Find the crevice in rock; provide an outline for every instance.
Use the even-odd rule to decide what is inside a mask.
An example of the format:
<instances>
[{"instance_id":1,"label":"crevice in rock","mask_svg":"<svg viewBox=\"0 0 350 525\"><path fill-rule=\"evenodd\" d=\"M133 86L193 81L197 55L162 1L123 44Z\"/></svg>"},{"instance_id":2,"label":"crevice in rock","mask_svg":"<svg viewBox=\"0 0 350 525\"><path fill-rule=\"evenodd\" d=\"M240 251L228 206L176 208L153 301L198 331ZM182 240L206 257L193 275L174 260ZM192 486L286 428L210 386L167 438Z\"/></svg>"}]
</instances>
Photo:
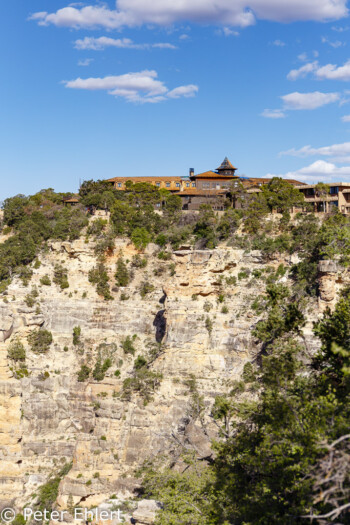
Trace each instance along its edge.
<instances>
[{"instance_id":1,"label":"crevice in rock","mask_svg":"<svg viewBox=\"0 0 350 525\"><path fill-rule=\"evenodd\" d=\"M166 334L166 330L167 326L165 314L166 310L164 309L162 310L161 310L157 313L153 322L153 326L156 328L156 332L155 336L157 343L159 343L163 342L163 340Z\"/></svg>"}]
</instances>

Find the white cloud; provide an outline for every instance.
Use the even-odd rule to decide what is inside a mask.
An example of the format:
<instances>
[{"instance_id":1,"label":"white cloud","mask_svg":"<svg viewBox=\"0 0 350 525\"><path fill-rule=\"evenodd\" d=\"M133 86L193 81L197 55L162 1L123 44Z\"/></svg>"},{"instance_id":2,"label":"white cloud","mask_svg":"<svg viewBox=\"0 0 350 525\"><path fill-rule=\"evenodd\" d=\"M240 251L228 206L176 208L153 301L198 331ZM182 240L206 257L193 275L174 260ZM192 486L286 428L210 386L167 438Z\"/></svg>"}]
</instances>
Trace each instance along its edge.
<instances>
[{"instance_id":1,"label":"white cloud","mask_svg":"<svg viewBox=\"0 0 350 525\"><path fill-rule=\"evenodd\" d=\"M168 98L178 98L185 97L187 98L195 96L195 95L198 91L198 86L194 85L189 85L185 86L181 86L174 89L167 93Z\"/></svg>"},{"instance_id":2,"label":"white cloud","mask_svg":"<svg viewBox=\"0 0 350 525\"><path fill-rule=\"evenodd\" d=\"M349 27L333 26L331 29L336 32L341 33L342 33L349 30Z\"/></svg>"},{"instance_id":3,"label":"white cloud","mask_svg":"<svg viewBox=\"0 0 350 525\"><path fill-rule=\"evenodd\" d=\"M318 160L310 165L302 168L298 170L289 172L283 175L268 174L266 177L271 177L278 176L287 179L295 179L304 182L316 183L319 182L344 181L350 180L350 166L339 167L332 163L322 160Z\"/></svg>"},{"instance_id":4,"label":"white cloud","mask_svg":"<svg viewBox=\"0 0 350 525\"><path fill-rule=\"evenodd\" d=\"M322 79L333 80L350 81L350 59L342 66L337 67L336 65L332 64L328 64L324 66L317 69L316 74L317 78Z\"/></svg>"},{"instance_id":5,"label":"white cloud","mask_svg":"<svg viewBox=\"0 0 350 525\"><path fill-rule=\"evenodd\" d=\"M135 49L148 49L152 48L169 49L177 49L177 47L172 44L168 43L142 44L135 44L132 40L127 38L117 39L112 38L104 36L98 38L90 37L86 37L83 39L79 39L75 41L75 48L81 50L102 50L108 47L124 48Z\"/></svg>"},{"instance_id":6,"label":"white cloud","mask_svg":"<svg viewBox=\"0 0 350 525\"><path fill-rule=\"evenodd\" d=\"M235 31L228 27L224 27L222 31L223 31L224 36L228 37L229 36L239 36L239 32Z\"/></svg>"},{"instance_id":7,"label":"white cloud","mask_svg":"<svg viewBox=\"0 0 350 525\"><path fill-rule=\"evenodd\" d=\"M288 80L296 80L301 77L302 78L304 78L307 74L316 70L318 66L318 62L316 61L314 62L308 63L300 67L301 68L291 70L288 74L287 77Z\"/></svg>"},{"instance_id":8,"label":"white cloud","mask_svg":"<svg viewBox=\"0 0 350 525\"><path fill-rule=\"evenodd\" d=\"M291 70L287 76L288 80L295 80L300 77L304 77L310 73L314 73L314 76L319 80L327 80L350 81L350 59L342 66L338 66L334 64L327 64L323 66L319 65L318 61L310 62L300 67L301 68Z\"/></svg>"},{"instance_id":9,"label":"white cloud","mask_svg":"<svg viewBox=\"0 0 350 525\"><path fill-rule=\"evenodd\" d=\"M323 37L322 37L321 41L323 42L321 43L326 43L330 45L331 47L335 48L335 49L346 45L345 42L342 42L338 40L333 42L328 39L329 38Z\"/></svg>"},{"instance_id":10,"label":"white cloud","mask_svg":"<svg viewBox=\"0 0 350 525\"><path fill-rule=\"evenodd\" d=\"M78 66L89 66L93 60L92 58L85 58L87 59L79 60L78 62Z\"/></svg>"},{"instance_id":11,"label":"white cloud","mask_svg":"<svg viewBox=\"0 0 350 525\"><path fill-rule=\"evenodd\" d=\"M301 61L304 62L308 60L308 58L307 53L303 52L305 53L301 53L297 58Z\"/></svg>"},{"instance_id":12,"label":"white cloud","mask_svg":"<svg viewBox=\"0 0 350 525\"><path fill-rule=\"evenodd\" d=\"M272 41L272 45L279 47L283 47L286 46L286 43L282 41L277 39L277 41L276 39L273 43Z\"/></svg>"},{"instance_id":13,"label":"white cloud","mask_svg":"<svg viewBox=\"0 0 350 525\"><path fill-rule=\"evenodd\" d=\"M269 109L265 109L261 114L262 117L273 119L278 119L285 118L286 116L284 112L282 110L278 109L272 109L274 110Z\"/></svg>"},{"instance_id":14,"label":"white cloud","mask_svg":"<svg viewBox=\"0 0 350 525\"><path fill-rule=\"evenodd\" d=\"M186 40L190 38L188 34L182 34L179 36L179 40Z\"/></svg>"},{"instance_id":15,"label":"white cloud","mask_svg":"<svg viewBox=\"0 0 350 525\"><path fill-rule=\"evenodd\" d=\"M316 156L328 157L335 161L342 162L346 162L350 161L350 142L344 142L346 143L335 144L328 146L317 148L307 145L299 149L294 148L280 153L280 155L287 155L297 157L303 157L301 158Z\"/></svg>"},{"instance_id":16,"label":"white cloud","mask_svg":"<svg viewBox=\"0 0 350 525\"><path fill-rule=\"evenodd\" d=\"M339 93L323 93L316 91L317 92L305 93L294 92L280 97L283 100L285 109L296 110L311 110L316 109L325 105L338 101L340 97Z\"/></svg>"},{"instance_id":17,"label":"white cloud","mask_svg":"<svg viewBox=\"0 0 350 525\"><path fill-rule=\"evenodd\" d=\"M156 103L171 98L189 97L195 95L198 91L198 87L194 85L180 86L170 91L162 81L158 80L157 72L152 70L147 70L135 73L129 73L117 76L110 76L102 78L89 78L85 79L79 78L69 81L63 82L67 88L73 89L92 90L90 91L101 90L106 91L108 94L124 98L129 102L140 103Z\"/></svg>"},{"instance_id":18,"label":"white cloud","mask_svg":"<svg viewBox=\"0 0 350 525\"><path fill-rule=\"evenodd\" d=\"M350 122L350 115L346 115L342 117L341 120L346 123L349 122Z\"/></svg>"},{"instance_id":19,"label":"white cloud","mask_svg":"<svg viewBox=\"0 0 350 525\"><path fill-rule=\"evenodd\" d=\"M261 19L282 22L300 21L305 20L319 21L336 20L348 15L347 0L224 0L160 0L116 0L116 10L112 10L103 5L78 7L71 6L65 7L53 13L39 12L32 15L31 19L36 21L41 25L53 24L60 27L89 28L101 27L115 29L125 26L135 26L146 24L168 25L173 23L185 21L208 24L222 24L226 26L236 26L245 27L254 24L256 19Z\"/></svg>"}]
</instances>

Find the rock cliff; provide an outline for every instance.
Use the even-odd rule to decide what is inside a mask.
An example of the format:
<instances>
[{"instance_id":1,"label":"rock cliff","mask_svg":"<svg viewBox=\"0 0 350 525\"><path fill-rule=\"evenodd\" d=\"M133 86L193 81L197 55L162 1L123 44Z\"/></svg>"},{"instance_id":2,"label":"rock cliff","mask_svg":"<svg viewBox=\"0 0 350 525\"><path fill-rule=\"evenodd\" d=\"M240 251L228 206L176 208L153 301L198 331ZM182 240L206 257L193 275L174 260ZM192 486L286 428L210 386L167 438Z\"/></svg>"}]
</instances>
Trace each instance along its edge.
<instances>
[{"instance_id":1,"label":"rock cliff","mask_svg":"<svg viewBox=\"0 0 350 525\"><path fill-rule=\"evenodd\" d=\"M0 303L0 506L15 506L18 510L35 500L38 489L67 462L72 462L72 468L59 483L58 507L64 509L71 504L89 508L113 501L122 501L132 498L138 486L135 470L149 457L172 453L182 446L191 446L201 458L211 456L210 440L217 433L209 415L215 396L226 391L229 382L240 377L244 364L255 359L261 349L251 333L259 318L251 305L264 290L263 275L267 268L276 269L281 263L290 268L293 261L288 257L265 262L259 252L248 253L225 246L212 250L193 250L185 246L173 253L170 261L158 260L153 244L147 248L148 264L146 268L133 268L133 280L125 289L112 288L113 301L104 301L88 279L88 273L96 263L92 243L81 240L71 243L51 243L27 287L15 278ZM123 382L133 374L136 356L150 353L150 347L158 350L149 368L163 377L148 403L137 391L127 398L121 394ZM327 304L334 302L338 288L336 267L324 264L320 271L320 298L310 302L309 317L304 331L305 339L311 350L318 346L312 335L312 324ZM39 327L52 332L53 341L46 353L33 353L28 342L28 335ZM115 252L105 262L112 282L114 282L115 263L121 253L127 262L138 252L126 241L120 240ZM83 365L92 369L101 357L111 363L100 381L91 376L84 381L78 381L78 373ZM193 399L187 381L194 376L199 395L204 395L205 414L202 421L193 416ZM134 523L152 523L156 503L143 503L134 513ZM62 289L52 282L54 266L58 263L68 269L69 288ZM20 364L7 356L12 341L22 342L26 351L25 364ZM145 282L153 285L142 298L139 287ZM125 341L133 341L134 354L125 352ZM81 332L78 342L73 343L73 330L80 326ZM42 284L44 275L49 277L51 285ZM281 280L288 284L288 272Z\"/></svg>"}]
</instances>

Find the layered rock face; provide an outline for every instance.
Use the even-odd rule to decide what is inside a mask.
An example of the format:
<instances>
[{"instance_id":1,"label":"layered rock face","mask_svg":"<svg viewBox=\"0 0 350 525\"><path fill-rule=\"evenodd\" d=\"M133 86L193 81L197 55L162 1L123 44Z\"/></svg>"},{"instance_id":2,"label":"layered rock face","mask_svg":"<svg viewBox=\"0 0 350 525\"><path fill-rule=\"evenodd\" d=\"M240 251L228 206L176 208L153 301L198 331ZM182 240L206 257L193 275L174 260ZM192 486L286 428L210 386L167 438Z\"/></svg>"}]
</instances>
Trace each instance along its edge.
<instances>
[{"instance_id":1,"label":"layered rock face","mask_svg":"<svg viewBox=\"0 0 350 525\"><path fill-rule=\"evenodd\" d=\"M191 446L200 458L211 455L210 441L217 433L209 415L216 395L227 391L230 381L239 379L245 363L255 358L261 349L250 333L259 319L252 308L253 300L264 292L264 284L256 270L264 270L266 265L259 252L248 253L227 247L201 251L184 248L174 253L170 261L160 261L154 254L156 246L149 246L147 268L133 268L134 277L127 288L112 290L114 301L104 301L88 281L88 272L96 263L92 245L81 240L72 243L53 243L27 286L16 280L9 287L5 302L0 303L0 506L15 505L18 510L35 499L38 488L60 469L65 462L73 462L72 468L59 485L58 506L63 509L72 504L89 508L108 502L111 497L120 501L132 497L139 484L134 472L146 459L170 453L184 446ZM123 381L133 375L135 358L139 355L147 356L150 347L157 344L158 352L149 369L162 374L160 385L149 402L136 392L129 398L123 396ZM37 354L31 351L27 336L40 327L52 332L53 341L47 353ZM112 363L99 382L91 376L81 383L77 378L82 365L93 368L101 355ZM114 254L105 262L113 283L116 259L123 253L124 260L130 260L137 251L125 241L120 241ZM69 288L62 290L56 284L44 285L39 281L47 274L51 279L57 262L68 269ZM199 394L204 396L205 414L202 423L193 416L193 400L187 381L195 376ZM8 348L14 340L22 342L26 349L25 374L18 374L18 364L7 357ZM312 323L321 312L315 299L305 331L306 342L313 348ZM32 307L26 298L34 285L39 293ZM124 343L128 336L133 343L136 354L125 353ZM146 282L155 287L142 298L139 287ZM282 263L289 267L291 260L270 261L269 266L275 269ZM73 345L73 328L80 326L80 341ZM148 514L153 512L152 503L144 522L151 523Z\"/></svg>"}]
</instances>

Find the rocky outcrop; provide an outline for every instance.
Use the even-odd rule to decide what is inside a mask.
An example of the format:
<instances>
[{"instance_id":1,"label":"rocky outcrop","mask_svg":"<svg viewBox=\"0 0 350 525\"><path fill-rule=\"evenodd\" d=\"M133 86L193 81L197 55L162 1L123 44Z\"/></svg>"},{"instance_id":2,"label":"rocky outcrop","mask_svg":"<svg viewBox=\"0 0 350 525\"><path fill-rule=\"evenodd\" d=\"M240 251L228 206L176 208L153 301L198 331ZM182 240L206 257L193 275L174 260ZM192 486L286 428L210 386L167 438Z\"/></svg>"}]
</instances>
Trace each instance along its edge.
<instances>
[{"instance_id":1,"label":"rocky outcrop","mask_svg":"<svg viewBox=\"0 0 350 525\"><path fill-rule=\"evenodd\" d=\"M49 252L43 256L28 287L15 280L9 287L6 303L0 304L0 505L13 501L19 510L24 503L34 500L39 487L66 462L72 461L72 468L60 483L58 502L59 508L66 508L69 502L90 508L106 504L113 495L119 502L133 497L140 483L134 472L147 458L178 451L179 447L191 446L200 459L211 457L210 440L218 434L209 414L216 395L225 392L231 381L239 378L245 363L255 358L261 348L251 333L259 318L251 307L253 302L264 290L263 278L252 270L263 270L266 265L260 251L250 252L224 247L213 250L193 250L186 247L175 252L171 261L160 261L153 253L157 248L151 245L147 250L149 262L146 268L129 267L134 276L127 288L113 290L114 301L104 301L88 281L88 272L96 263L92 243L81 240L70 243L51 243ZM133 376L135 357L152 355L150 370L162 374L162 381L149 402L135 392L128 399L121 396L124 381ZM26 338L30 332L41 327L52 332L53 341L47 353L34 354ZM69 288L62 290L55 284L48 286L41 283L43 275L53 276L53 268L58 262L68 269ZM159 503L141 501L133 514L133 522L145 525L152 523ZM125 241L119 240L117 250L105 263L113 283L116 261L121 250L125 260L130 261L137 250ZM80 383L77 374L83 364L91 369L107 358L111 361L103 379L90 376ZM25 365L7 359L8 345L17 337L24 345L27 353ZM194 377L199 395L204 399L204 414L200 421L194 416L192 395L187 382ZM33 307L28 307L24 300L34 285L39 294ZM318 314L316 303L305 331L306 337L312 338L310 326ZM127 336L134 342L135 354L125 352L123 346ZM81 327L81 340L73 345L73 328ZM140 285L145 282L152 285L145 296L140 295ZM333 291L324 289L322 300L332 301ZM276 269L281 262L288 265L291 261L275 259L270 265ZM319 270L328 279L332 272ZM18 367L25 368L25 373L19 374Z\"/></svg>"},{"instance_id":2,"label":"rocky outcrop","mask_svg":"<svg viewBox=\"0 0 350 525\"><path fill-rule=\"evenodd\" d=\"M11 335L13 331L13 327L14 323L13 315L9 308L5 305L4 304L0 304L0 343L6 341Z\"/></svg>"}]
</instances>

